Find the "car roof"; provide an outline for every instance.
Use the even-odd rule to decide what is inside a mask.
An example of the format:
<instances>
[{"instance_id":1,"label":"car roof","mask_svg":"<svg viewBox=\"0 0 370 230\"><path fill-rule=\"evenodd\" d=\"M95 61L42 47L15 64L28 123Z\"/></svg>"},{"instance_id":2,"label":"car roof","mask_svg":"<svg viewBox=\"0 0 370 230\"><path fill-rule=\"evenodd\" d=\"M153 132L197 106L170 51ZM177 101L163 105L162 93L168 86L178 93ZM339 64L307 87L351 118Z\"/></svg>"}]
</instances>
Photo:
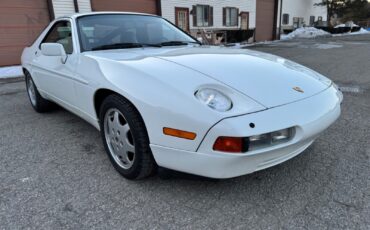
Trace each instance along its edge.
<instances>
[{"instance_id":1,"label":"car roof","mask_svg":"<svg viewBox=\"0 0 370 230\"><path fill-rule=\"evenodd\" d=\"M116 14L129 15L138 15L153 16L157 16L158 18L158 15L143 13L135 12L131 12L113 11L101 11L99 12L94 12L82 13L78 13L67 16L62 16L55 19L69 18L74 19L75 19L79 17L94 15Z\"/></svg>"}]
</instances>

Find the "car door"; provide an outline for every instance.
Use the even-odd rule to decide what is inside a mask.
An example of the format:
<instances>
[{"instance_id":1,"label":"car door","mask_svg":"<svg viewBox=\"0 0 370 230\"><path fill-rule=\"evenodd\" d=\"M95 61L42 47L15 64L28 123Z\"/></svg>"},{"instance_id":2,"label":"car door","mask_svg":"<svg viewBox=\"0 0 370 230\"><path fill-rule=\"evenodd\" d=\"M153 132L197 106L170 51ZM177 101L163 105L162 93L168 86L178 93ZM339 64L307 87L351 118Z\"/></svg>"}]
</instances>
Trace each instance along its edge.
<instances>
[{"instance_id":1,"label":"car door","mask_svg":"<svg viewBox=\"0 0 370 230\"><path fill-rule=\"evenodd\" d=\"M66 107L73 107L75 103L76 93L74 89L74 82L76 79L77 53L74 40L72 24L70 20L66 19L64 20L60 20L55 22L39 45L39 49L36 53L35 57L32 62L33 68L32 74L34 75L38 89L48 96L49 98ZM44 43L58 43L62 44L66 52L67 56L65 60L59 56L44 56L41 51L41 45Z\"/></svg>"}]
</instances>

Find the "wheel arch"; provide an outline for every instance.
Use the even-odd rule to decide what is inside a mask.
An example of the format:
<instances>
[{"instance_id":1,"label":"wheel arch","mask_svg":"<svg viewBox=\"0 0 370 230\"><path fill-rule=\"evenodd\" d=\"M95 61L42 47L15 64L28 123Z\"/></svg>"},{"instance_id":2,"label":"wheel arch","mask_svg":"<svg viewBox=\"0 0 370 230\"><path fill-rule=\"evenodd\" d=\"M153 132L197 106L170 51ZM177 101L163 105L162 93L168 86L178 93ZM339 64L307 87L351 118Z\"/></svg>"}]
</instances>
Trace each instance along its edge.
<instances>
[{"instance_id":1,"label":"wheel arch","mask_svg":"<svg viewBox=\"0 0 370 230\"><path fill-rule=\"evenodd\" d=\"M94 107L96 114L97 118L100 119L100 109L103 102L108 96L113 95L117 95L123 98L132 105L139 114L142 119L143 119L143 117L140 112L134 104L128 98L117 92L110 89L105 88L101 88L95 91L93 99Z\"/></svg>"},{"instance_id":2,"label":"wheel arch","mask_svg":"<svg viewBox=\"0 0 370 230\"><path fill-rule=\"evenodd\" d=\"M25 76L26 76L27 73L30 74L30 72L26 67L22 67L22 71Z\"/></svg>"}]
</instances>

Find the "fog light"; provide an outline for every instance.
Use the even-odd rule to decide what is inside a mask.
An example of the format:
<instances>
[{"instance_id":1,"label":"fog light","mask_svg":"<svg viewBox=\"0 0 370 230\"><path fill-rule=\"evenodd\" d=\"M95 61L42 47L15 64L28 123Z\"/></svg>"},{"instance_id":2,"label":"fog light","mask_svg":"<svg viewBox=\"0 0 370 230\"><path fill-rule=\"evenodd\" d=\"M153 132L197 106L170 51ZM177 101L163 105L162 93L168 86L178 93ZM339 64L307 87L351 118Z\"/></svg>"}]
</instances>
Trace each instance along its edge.
<instances>
[{"instance_id":1,"label":"fog light","mask_svg":"<svg viewBox=\"0 0 370 230\"><path fill-rule=\"evenodd\" d=\"M272 141L272 143L274 143L282 141L289 139L291 135L290 130L292 129L286 129L282 130L274 132L271 133Z\"/></svg>"},{"instance_id":2,"label":"fog light","mask_svg":"<svg viewBox=\"0 0 370 230\"><path fill-rule=\"evenodd\" d=\"M248 139L249 141L249 145L248 149L249 151L271 146L289 141L292 138L293 134L293 128L290 128L286 129L280 130L273 132L249 137Z\"/></svg>"}]
</instances>

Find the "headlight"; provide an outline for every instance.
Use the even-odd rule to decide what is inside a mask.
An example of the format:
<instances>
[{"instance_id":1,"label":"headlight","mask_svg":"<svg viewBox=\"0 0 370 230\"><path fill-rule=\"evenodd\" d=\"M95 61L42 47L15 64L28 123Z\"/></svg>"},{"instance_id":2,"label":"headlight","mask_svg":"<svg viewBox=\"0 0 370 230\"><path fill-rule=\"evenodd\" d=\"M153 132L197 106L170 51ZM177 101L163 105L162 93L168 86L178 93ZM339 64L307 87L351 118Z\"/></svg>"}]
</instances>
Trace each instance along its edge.
<instances>
[{"instance_id":1,"label":"headlight","mask_svg":"<svg viewBox=\"0 0 370 230\"><path fill-rule=\"evenodd\" d=\"M219 91L214 89L208 88L204 88L199 90L195 93L195 97L203 103L210 107L211 108L218 111L223 112L230 110L232 107L232 103L231 99Z\"/></svg>"}]
</instances>

